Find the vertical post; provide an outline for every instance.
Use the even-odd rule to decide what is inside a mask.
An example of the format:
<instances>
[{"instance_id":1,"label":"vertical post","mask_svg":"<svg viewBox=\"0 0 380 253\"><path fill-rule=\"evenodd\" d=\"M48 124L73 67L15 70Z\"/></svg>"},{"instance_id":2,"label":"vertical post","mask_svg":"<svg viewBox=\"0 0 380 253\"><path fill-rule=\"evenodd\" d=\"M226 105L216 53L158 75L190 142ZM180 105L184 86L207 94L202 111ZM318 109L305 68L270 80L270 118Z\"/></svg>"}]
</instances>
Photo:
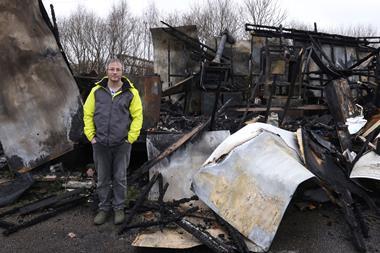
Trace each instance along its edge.
<instances>
[{"instance_id":1,"label":"vertical post","mask_svg":"<svg viewBox=\"0 0 380 253\"><path fill-rule=\"evenodd\" d=\"M375 94L373 99L374 104L378 107L380 107L380 52L378 52L376 56L376 65L375 74L375 78L377 85Z\"/></svg>"},{"instance_id":2,"label":"vertical post","mask_svg":"<svg viewBox=\"0 0 380 253\"><path fill-rule=\"evenodd\" d=\"M170 40L168 40L168 87L171 87L171 79L170 81L171 77L171 62L170 57L171 59L170 54Z\"/></svg>"}]
</instances>

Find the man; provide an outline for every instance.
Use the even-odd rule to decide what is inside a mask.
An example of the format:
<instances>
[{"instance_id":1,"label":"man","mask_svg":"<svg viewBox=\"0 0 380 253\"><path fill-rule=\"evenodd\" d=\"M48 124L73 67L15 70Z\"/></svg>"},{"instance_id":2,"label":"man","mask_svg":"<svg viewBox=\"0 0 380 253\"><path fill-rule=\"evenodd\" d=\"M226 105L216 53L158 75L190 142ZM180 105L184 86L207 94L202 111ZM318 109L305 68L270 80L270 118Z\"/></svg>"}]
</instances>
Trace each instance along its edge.
<instances>
[{"instance_id":1,"label":"man","mask_svg":"<svg viewBox=\"0 0 380 253\"><path fill-rule=\"evenodd\" d=\"M92 143L94 163L98 174L97 192L99 197L99 210L94 220L95 225L101 225L105 222L112 208L114 211L114 224L122 224L124 220L124 211L126 196L126 170L129 164L131 145L139 136L142 125L142 107L140 98L137 90L127 78L122 76L123 66L119 59L112 59L107 65L107 76L95 84L90 93L84 105L84 131L87 138Z\"/></svg>"}]
</instances>

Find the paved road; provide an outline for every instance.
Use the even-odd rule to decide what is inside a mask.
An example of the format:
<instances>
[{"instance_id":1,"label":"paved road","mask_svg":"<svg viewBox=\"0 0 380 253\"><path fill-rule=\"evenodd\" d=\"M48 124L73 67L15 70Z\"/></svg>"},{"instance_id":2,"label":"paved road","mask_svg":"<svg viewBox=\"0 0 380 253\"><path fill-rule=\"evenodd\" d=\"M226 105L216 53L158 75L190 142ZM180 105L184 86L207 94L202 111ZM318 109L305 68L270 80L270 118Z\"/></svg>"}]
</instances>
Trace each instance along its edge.
<instances>
[{"instance_id":1,"label":"paved road","mask_svg":"<svg viewBox=\"0 0 380 253\"><path fill-rule=\"evenodd\" d=\"M144 253L151 252L155 253L172 252L209 252L208 248L202 247L184 251L166 250L139 249L129 246L134 235L128 234L121 237L116 234L117 228L110 220L106 225L98 226L92 225L93 214L89 207L82 206L61 214L49 220L6 237L0 234L0 252L121 252ZM300 212L294 205L290 205L280 226L271 248L271 252L303 252L314 253L321 252L326 253L330 252L339 253L356 252L351 242L349 229L337 209L328 204L316 210ZM380 246L380 220L366 211L366 218L370 224L370 237L367 241L368 252L379 252ZM75 234L76 238L72 239L67 235L71 232Z\"/></svg>"}]
</instances>

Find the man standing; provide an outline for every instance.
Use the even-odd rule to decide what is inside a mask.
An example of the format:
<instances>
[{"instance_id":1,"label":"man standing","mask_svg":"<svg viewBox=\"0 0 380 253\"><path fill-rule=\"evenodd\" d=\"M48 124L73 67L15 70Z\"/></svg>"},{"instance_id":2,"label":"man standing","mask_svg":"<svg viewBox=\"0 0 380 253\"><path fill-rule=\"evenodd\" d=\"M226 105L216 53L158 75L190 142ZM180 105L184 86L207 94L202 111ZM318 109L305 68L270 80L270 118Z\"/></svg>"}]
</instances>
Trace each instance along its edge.
<instances>
[{"instance_id":1,"label":"man standing","mask_svg":"<svg viewBox=\"0 0 380 253\"><path fill-rule=\"evenodd\" d=\"M94 163L98 174L97 192L99 199L99 210L93 222L97 225L104 224L112 208L114 211L114 224L122 224L124 220L124 211L127 187L126 182L126 170L129 164L131 148L131 144L138 138L142 125L142 107L140 98L137 90L127 78L122 76L123 66L120 60L116 59L111 59L107 65L107 76L95 84L90 93L84 105L84 132L89 141L92 142Z\"/></svg>"}]
</instances>

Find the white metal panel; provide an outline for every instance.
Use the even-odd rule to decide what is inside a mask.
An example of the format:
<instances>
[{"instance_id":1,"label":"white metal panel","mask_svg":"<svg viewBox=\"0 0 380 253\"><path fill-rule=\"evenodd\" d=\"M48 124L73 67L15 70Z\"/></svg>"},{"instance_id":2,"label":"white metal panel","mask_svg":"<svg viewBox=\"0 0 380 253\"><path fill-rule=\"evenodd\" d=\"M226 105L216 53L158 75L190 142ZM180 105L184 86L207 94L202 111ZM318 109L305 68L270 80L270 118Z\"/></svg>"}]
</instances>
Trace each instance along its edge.
<instances>
[{"instance_id":1,"label":"white metal panel","mask_svg":"<svg viewBox=\"0 0 380 253\"><path fill-rule=\"evenodd\" d=\"M298 185L313 176L301 163L297 153L286 144L282 138L270 132L264 130L251 139L237 146L224 157L212 157L214 162L204 166L193 178L193 190L202 201L245 236L264 250L268 250L291 198ZM239 131L227 139L221 146L241 136Z\"/></svg>"}]
</instances>

